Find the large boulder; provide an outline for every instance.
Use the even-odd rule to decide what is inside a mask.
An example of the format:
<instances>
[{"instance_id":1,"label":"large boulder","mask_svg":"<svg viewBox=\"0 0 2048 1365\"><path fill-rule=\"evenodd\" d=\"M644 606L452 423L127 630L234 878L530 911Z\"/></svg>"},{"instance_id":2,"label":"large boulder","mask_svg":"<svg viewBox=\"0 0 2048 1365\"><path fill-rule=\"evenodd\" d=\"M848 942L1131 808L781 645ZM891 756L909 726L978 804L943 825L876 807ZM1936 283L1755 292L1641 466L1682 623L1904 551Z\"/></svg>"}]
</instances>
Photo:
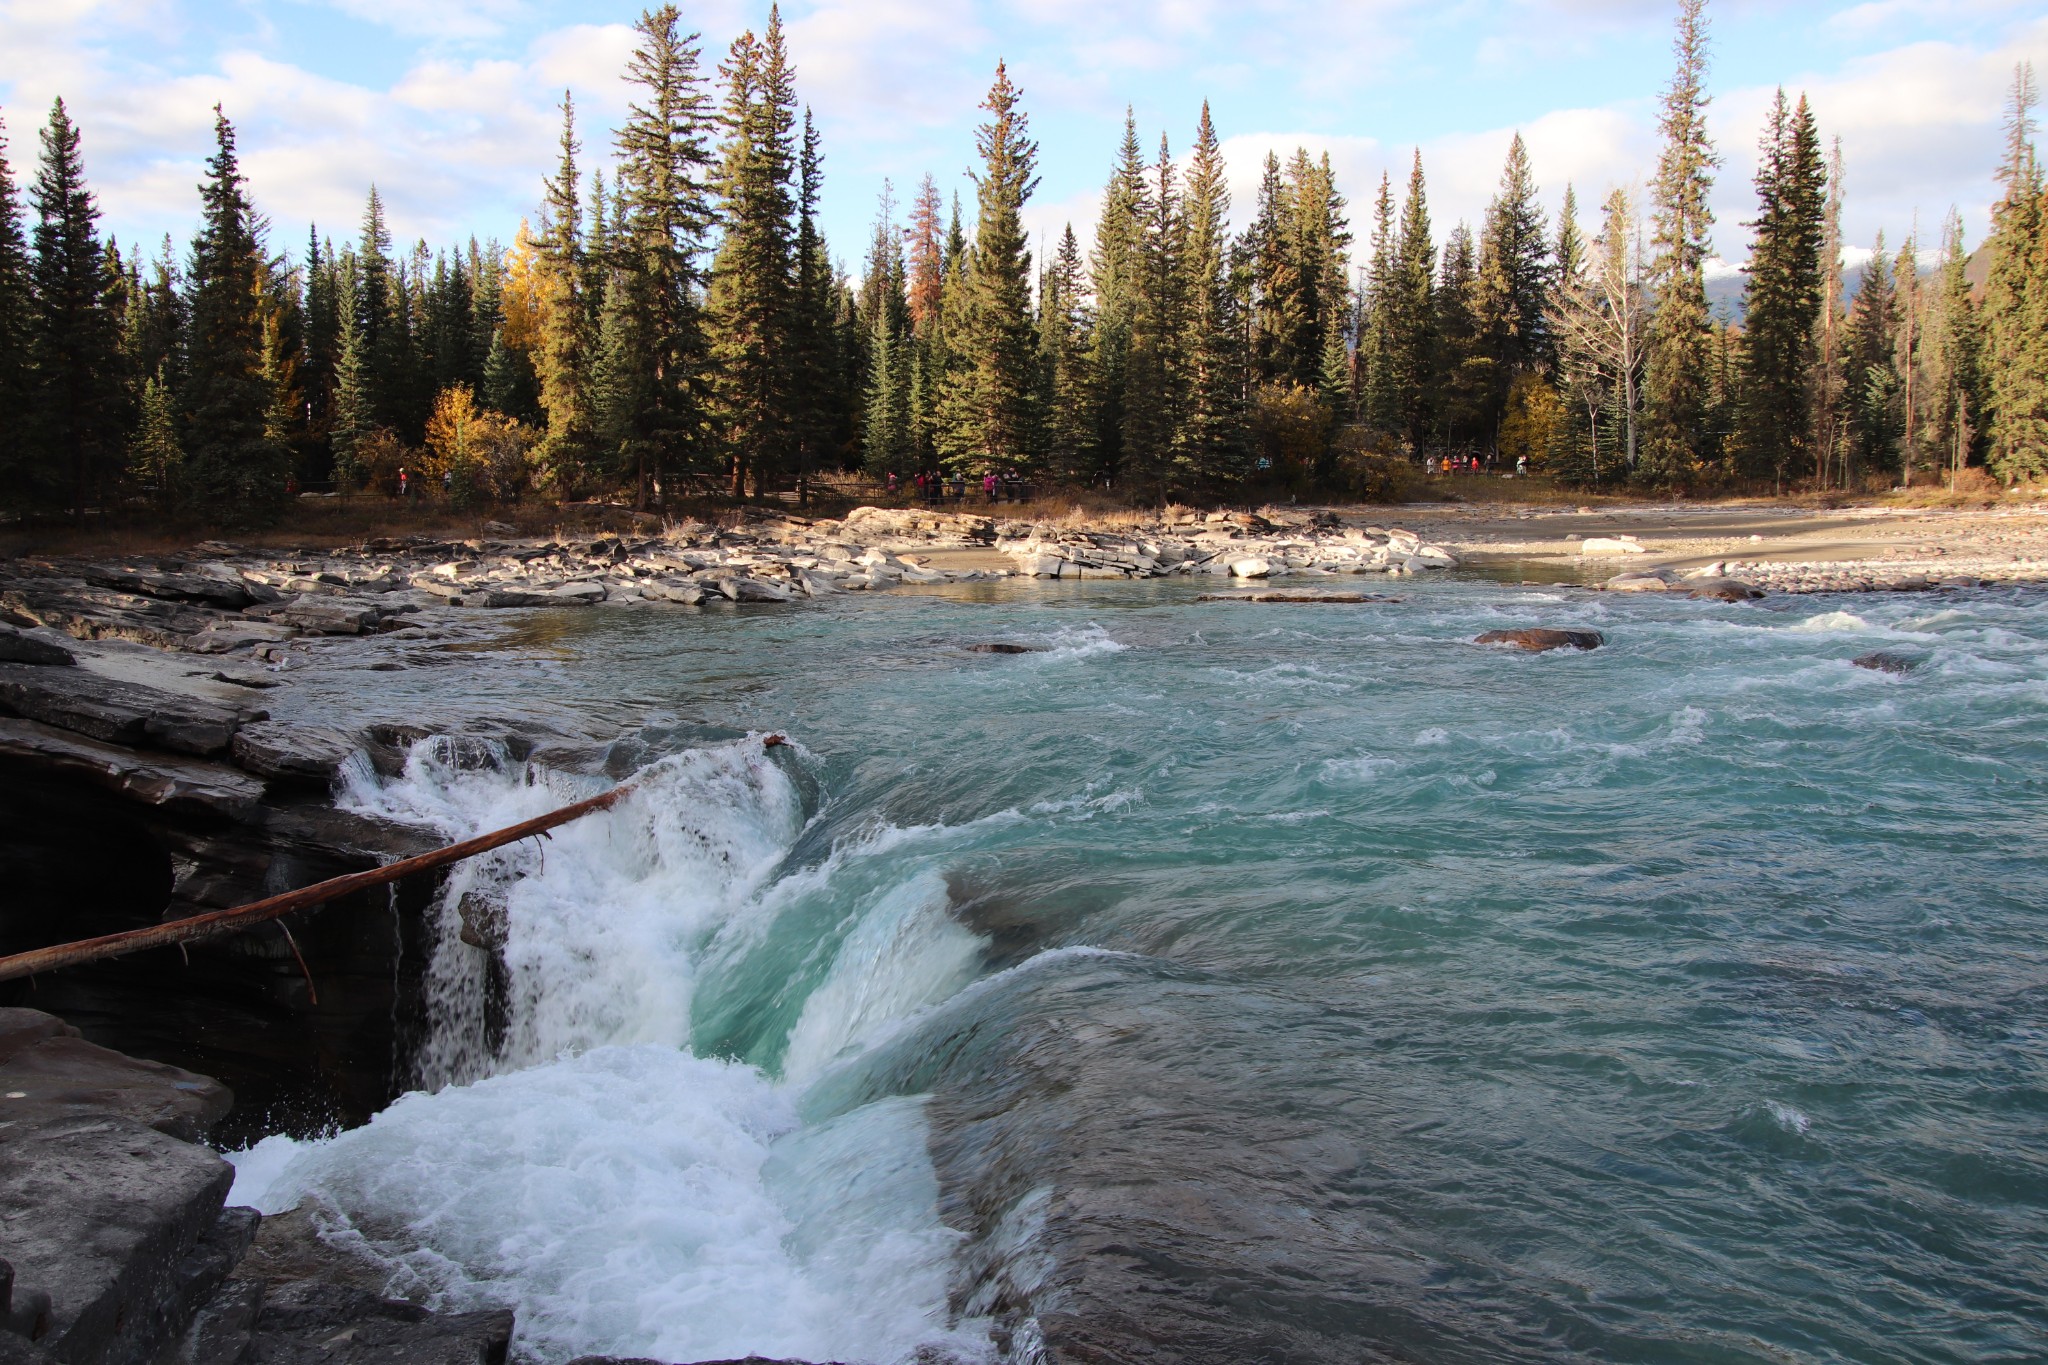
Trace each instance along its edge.
<instances>
[{"instance_id":1,"label":"large boulder","mask_svg":"<svg viewBox=\"0 0 2048 1365\"><path fill-rule=\"evenodd\" d=\"M1485 632L1475 638L1475 643L1510 645L1531 652L1541 652L1558 649L1591 650L1603 645L1606 639L1601 632L1581 629L1519 628Z\"/></svg>"},{"instance_id":2,"label":"large boulder","mask_svg":"<svg viewBox=\"0 0 2048 1365\"><path fill-rule=\"evenodd\" d=\"M1689 580L1684 585L1689 596L1695 599L1734 602L1747 601L1761 598L1766 595L1762 590L1742 580L1724 577Z\"/></svg>"},{"instance_id":3,"label":"large boulder","mask_svg":"<svg viewBox=\"0 0 2048 1365\"><path fill-rule=\"evenodd\" d=\"M1270 576L1274 568L1268 559L1252 556L1235 560L1229 566L1232 576L1243 579L1260 579Z\"/></svg>"},{"instance_id":4,"label":"large boulder","mask_svg":"<svg viewBox=\"0 0 2048 1365\"><path fill-rule=\"evenodd\" d=\"M331 727L264 721L242 726L231 741L231 756L238 767L274 782L326 787L335 779L342 765L360 747L353 735Z\"/></svg>"}]
</instances>

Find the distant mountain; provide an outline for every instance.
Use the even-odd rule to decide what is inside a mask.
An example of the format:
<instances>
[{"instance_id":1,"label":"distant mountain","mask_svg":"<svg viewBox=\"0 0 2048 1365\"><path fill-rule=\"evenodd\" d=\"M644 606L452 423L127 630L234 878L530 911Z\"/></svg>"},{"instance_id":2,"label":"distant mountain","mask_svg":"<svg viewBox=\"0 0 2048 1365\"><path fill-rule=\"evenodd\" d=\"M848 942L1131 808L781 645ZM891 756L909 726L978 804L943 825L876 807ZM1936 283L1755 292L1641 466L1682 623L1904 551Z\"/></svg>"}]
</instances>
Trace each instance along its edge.
<instances>
[{"instance_id":1,"label":"distant mountain","mask_svg":"<svg viewBox=\"0 0 2048 1365\"><path fill-rule=\"evenodd\" d=\"M1739 323L1745 319L1747 276L1745 272L1707 280L1706 295L1711 315L1717 319ZM1860 265L1844 270L1845 301L1852 304L1862 283L1865 266ZM1974 272L1978 270L1977 258L1973 258L1968 269ZM1974 283L1978 276L1974 273L1970 276Z\"/></svg>"}]
</instances>

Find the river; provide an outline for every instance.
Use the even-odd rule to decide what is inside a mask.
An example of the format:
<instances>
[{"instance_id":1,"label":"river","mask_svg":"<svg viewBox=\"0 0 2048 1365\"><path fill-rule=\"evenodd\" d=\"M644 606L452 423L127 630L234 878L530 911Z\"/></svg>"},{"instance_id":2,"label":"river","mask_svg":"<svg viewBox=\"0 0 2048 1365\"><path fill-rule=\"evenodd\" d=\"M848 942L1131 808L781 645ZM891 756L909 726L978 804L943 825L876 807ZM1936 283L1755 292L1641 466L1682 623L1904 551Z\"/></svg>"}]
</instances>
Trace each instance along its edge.
<instances>
[{"instance_id":1,"label":"river","mask_svg":"<svg viewBox=\"0 0 2048 1365\"><path fill-rule=\"evenodd\" d=\"M728 612L595 609L534 614L490 648L411 646L404 671L312 673L271 708L282 718L401 719L483 738L418 743L402 777L353 771L343 801L455 835L495 827L635 776L629 800L457 874L431 972L435 1024L411 1093L362 1128L324 1138L276 1136L239 1155L237 1198L274 1210L304 1199L438 1304L516 1307L519 1353L549 1363L592 1352L685 1361L750 1354L838 1360L1977 1361L2048 1355L2048 599L2030 590L1706 603L1461 579L1399 584L1396 603L1313 606L1200 601L1186 582L979 585ZM1480 630L1537 623L1603 630L1604 649L1533 655L1469 644ZM502 966L458 937L462 896L502 920ZM1912 659L1904 675L1851 666L1873 648Z\"/></svg>"}]
</instances>

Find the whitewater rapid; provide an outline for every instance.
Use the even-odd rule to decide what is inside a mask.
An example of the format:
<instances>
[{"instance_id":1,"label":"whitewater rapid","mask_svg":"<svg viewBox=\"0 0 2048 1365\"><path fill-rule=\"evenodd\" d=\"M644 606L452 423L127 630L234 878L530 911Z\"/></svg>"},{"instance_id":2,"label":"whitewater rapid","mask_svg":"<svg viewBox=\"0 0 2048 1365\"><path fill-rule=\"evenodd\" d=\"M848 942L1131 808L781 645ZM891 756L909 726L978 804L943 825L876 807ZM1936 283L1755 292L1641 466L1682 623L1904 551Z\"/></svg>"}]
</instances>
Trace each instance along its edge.
<instances>
[{"instance_id":1,"label":"whitewater rapid","mask_svg":"<svg viewBox=\"0 0 2048 1365\"><path fill-rule=\"evenodd\" d=\"M428 978L429 1033L417 1062L419 1086L360 1128L311 1142L276 1135L237 1155L234 1200L273 1213L309 1202L323 1231L388 1265L395 1289L450 1309L503 1305L517 1312L516 1351L537 1360L598 1353L683 1360L752 1354L888 1363L935 1346L972 1360L986 1353L986 1333L948 1318L948 1267L960 1236L940 1222L922 1096L893 1096L838 1112L805 1115L804 1092L838 1060L974 979L983 942L948 918L945 882L903 849L933 831L868 830L797 871L784 866L807 824L803 752L750 739L667 755L634 775L632 794L612 809L460 866L447 881ZM441 739L420 742L395 780L358 765L345 776L342 806L459 838L542 814L610 784L518 763L499 743ZM780 1067L769 1068L693 1050L692 999L706 971L735 973L757 952L789 956L777 925L801 932L828 886L842 922L816 939ZM490 953L462 939L465 913L498 926L500 979L491 981Z\"/></svg>"}]
</instances>

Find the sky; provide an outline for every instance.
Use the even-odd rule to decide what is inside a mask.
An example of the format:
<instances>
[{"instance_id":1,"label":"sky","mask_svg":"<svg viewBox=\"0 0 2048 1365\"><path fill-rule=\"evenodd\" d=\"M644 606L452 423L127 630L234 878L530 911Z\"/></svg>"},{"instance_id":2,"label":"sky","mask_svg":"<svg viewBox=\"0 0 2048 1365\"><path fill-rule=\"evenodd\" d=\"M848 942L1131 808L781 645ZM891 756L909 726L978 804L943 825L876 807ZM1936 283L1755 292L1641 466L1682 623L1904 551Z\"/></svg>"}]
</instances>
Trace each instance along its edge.
<instances>
[{"instance_id":1,"label":"sky","mask_svg":"<svg viewBox=\"0 0 2048 1365\"><path fill-rule=\"evenodd\" d=\"M1549 209L1573 183L1588 228L1611 187L1641 184L1655 163L1657 96L1671 76L1674 0L791 0L782 9L801 99L815 111L825 151L824 229L836 255L857 272L886 179L901 205L926 173L972 208L973 131L998 58L1021 87L1043 177L1026 219L1046 244L1070 221L1086 244L1129 106L1149 156L1163 133L1180 156L1208 100L1230 165L1237 224L1247 221L1265 153L1329 153L1362 247L1382 171L1403 185L1414 148L1422 152L1436 233L1483 215L1513 132L1523 132ZM216 101L235 123L250 189L279 249L299 251L311 224L338 243L354 234L368 185L377 184L398 242L511 238L555 162L561 91L573 91L589 162L605 155L629 93L620 78L638 5L518 0L0 0L0 110L17 179L27 180L52 99L61 96L82 130L84 159L109 231L127 243L190 239ZM1885 232L1893 249L1916 224L1929 244L1953 205L1974 247L1987 228L2003 107L2016 61L2030 60L2048 76L2048 10L2026 0L1873 0L1852 4L1710 0L1712 131L1723 159L1713 197L1716 251L1730 263L1746 258L1756 142L1775 88L1809 95L1824 133L1842 139L1851 264ZM702 0L681 7L712 68L737 34L766 24L765 2Z\"/></svg>"}]
</instances>

